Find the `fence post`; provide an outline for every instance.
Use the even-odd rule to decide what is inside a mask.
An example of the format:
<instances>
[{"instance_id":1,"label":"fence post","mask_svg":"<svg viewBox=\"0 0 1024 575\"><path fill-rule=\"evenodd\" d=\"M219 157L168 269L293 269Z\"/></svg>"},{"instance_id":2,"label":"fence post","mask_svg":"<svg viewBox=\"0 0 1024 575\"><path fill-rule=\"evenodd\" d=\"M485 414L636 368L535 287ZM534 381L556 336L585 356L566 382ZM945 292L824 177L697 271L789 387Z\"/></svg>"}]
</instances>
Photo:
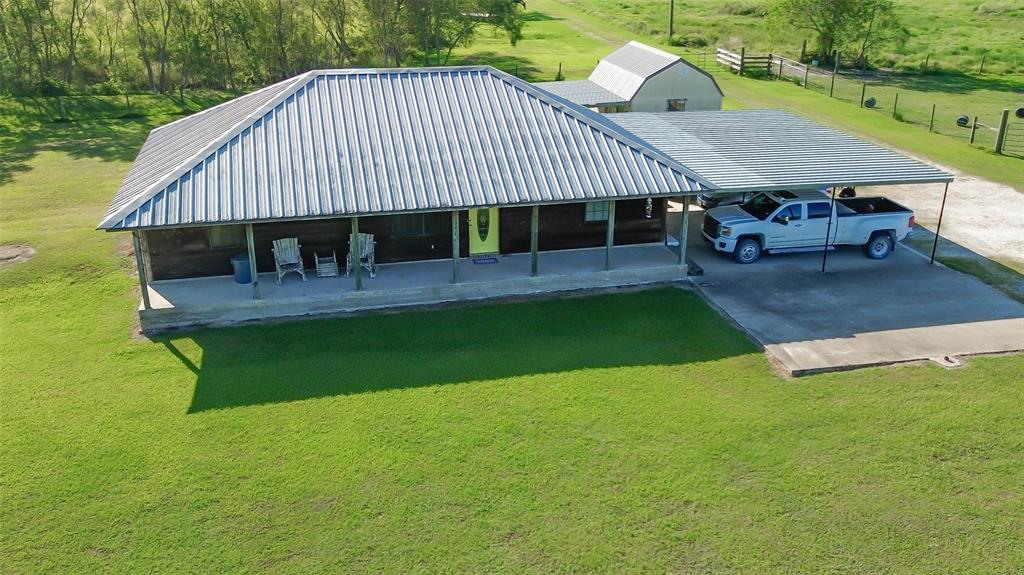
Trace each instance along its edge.
<instances>
[{"instance_id":1,"label":"fence post","mask_svg":"<svg viewBox=\"0 0 1024 575\"><path fill-rule=\"evenodd\" d=\"M784 59L782 55L779 58L779 64L778 79L781 80L783 76Z\"/></svg>"},{"instance_id":2,"label":"fence post","mask_svg":"<svg viewBox=\"0 0 1024 575\"><path fill-rule=\"evenodd\" d=\"M996 154L1001 154L1004 145L1006 133L1008 128L1009 109L1004 109L1001 114L994 150Z\"/></svg>"},{"instance_id":3,"label":"fence post","mask_svg":"<svg viewBox=\"0 0 1024 575\"><path fill-rule=\"evenodd\" d=\"M927 70L929 65L930 58L930 54L931 53L927 54L925 64L924 62L923 70Z\"/></svg>"},{"instance_id":4,"label":"fence post","mask_svg":"<svg viewBox=\"0 0 1024 575\"><path fill-rule=\"evenodd\" d=\"M805 59L806 57L807 43L807 39L804 39L803 41L801 50L800 55L800 60L801 64Z\"/></svg>"},{"instance_id":5,"label":"fence post","mask_svg":"<svg viewBox=\"0 0 1024 575\"><path fill-rule=\"evenodd\" d=\"M770 52L768 55L768 67L767 65L768 76L771 77L772 73L771 69L773 56Z\"/></svg>"},{"instance_id":6,"label":"fence post","mask_svg":"<svg viewBox=\"0 0 1024 575\"><path fill-rule=\"evenodd\" d=\"M929 133L933 131L933 127L936 108L936 104L933 103L931 111L930 119L928 129Z\"/></svg>"},{"instance_id":7,"label":"fence post","mask_svg":"<svg viewBox=\"0 0 1024 575\"><path fill-rule=\"evenodd\" d=\"M898 101L899 92L897 91L896 90L894 101L892 116L894 120L896 118Z\"/></svg>"},{"instance_id":8,"label":"fence post","mask_svg":"<svg viewBox=\"0 0 1024 575\"><path fill-rule=\"evenodd\" d=\"M973 144L975 141L975 137L976 131L978 124L978 117L974 115L974 119L973 119L969 143Z\"/></svg>"},{"instance_id":9,"label":"fence post","mask_svg":"<svg viewBox=\"0 0 1024 575\"><path fill-rule=\"evenodd\" d=\"M866 89L866 83L862 83L862 91L860 99L860 107L863 108Z\"/></svg>"},{"instance_id":10,"label":"fence post","mask_svg":"<svg viewBox=\"0 0 1024 575\"><path fill-rule=\"evenodd\" d=\"M833 97L834 92L835 80L838 70L839 64L839 53L838 49L835 53L833 73L832 74L830 87L829 98Z\"/></svg>"},{"instance_id":11,"label":"fence post","mask_svg":"<svg viewBox=\"0 0 1024 575\"><path fill-rule=\"evenodd\" d=\"M983 73L986 60L987 56L987 52L986 54L983 54L983 56L979 69L979 74Z\"/></svg>"},{"instance_id":12,"label":"fence post","mask_svg":"<svg viewBox=\"0 0 1024 575\"><path fill-rule=\"evenodd\" d=\"M808 84L809 66L805 63L805 68L803 86L805 89L808 88Z\"/></svg>"},{"instance_id":13,"label":"fence post","mask_svg":"<svg viewBox=\"0 0 1024 575\"><path fill-rule=\"evenodd\" d=\"M745 65L745 46L741 47L739 67L738 74L741 75L743 74Z\"/></svg>"},{"instance_id":14,"label":"fence post","mask_svg":"<svg viewBox=\"0 0 1024 575\"><path fill-rule=\"evenodd\" d=\"M556 76L556 80L560 81L564 79L563 75L562 74L562 62L559 62L557 75Z\"/></svg>"}]
</instances>

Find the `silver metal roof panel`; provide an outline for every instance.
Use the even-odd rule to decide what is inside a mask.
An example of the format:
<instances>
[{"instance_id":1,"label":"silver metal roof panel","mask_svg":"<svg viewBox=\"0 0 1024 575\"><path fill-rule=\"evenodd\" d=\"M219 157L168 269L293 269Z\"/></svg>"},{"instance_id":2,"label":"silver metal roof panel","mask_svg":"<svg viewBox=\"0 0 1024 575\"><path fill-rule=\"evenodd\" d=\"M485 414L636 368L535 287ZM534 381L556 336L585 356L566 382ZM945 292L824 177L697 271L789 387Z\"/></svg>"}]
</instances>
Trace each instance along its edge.
<instances>
[{"instance_id":1,"label":"silver metal roof panel","mask_svg":"<svg viewBox=\"0 0 1024 575\"><path fill-rule=\"evenodd\" d=\"M628 104L628 101L589 80L569 80L567 81L543 82L534 84L534 85L549 92L572 102L585 106Z\"/></svg>"},{"instance_id":2,"label":"silver metal roof panel","mask_svg":"<svg viewBox=\"0 0 1024 575\"><path fill-rule=\"evenodd\" d=\"M952 175L928 164L781 110L726 110L722 111L608 114L610 120L628 130L710 181L718 191L751 191L791 189L815 189L828 186L884 185L953 181Z\"/></svg>"},{"instance_id":3,"label":"silver metal roof panel","mask_svg":"<svg viewBox=\"0 0 1024 575\"><path fill-rule=\"evenodd\" d=\"M630 101L634 98L647 79L682 59L678 56L635 41L631 42L602 59L589 77L590 81L617 95L623 100Z\"/></svg>"},{"instance_id":4,"label":"silver metal roof panel","mask_svg":"<svg viewBox=\"0 0 1024 575\"><path fill-rule=\"evenodd\" d=\"M710 188L703 179L602 116L487 66L384 70L362 69L311 72L153 131L99 227L104 230L234 223L546 203L693 194Z\"/></svg>"}]
</instances>

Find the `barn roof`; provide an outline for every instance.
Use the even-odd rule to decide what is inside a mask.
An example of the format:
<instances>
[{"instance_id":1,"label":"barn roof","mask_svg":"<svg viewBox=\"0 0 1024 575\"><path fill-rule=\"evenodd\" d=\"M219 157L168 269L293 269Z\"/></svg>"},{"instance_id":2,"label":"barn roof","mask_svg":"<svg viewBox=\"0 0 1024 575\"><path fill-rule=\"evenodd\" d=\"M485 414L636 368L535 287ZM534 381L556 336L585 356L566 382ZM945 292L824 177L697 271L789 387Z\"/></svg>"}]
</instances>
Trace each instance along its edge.
<instances>
[{"instance_id":1,"label":"barn roof","mask_svg":"<svg viewBox=\"0 0 1024 575\"><path fill-rule=\"evenodd\" d=\"M608 114L610 120L637 135L710 181L718 191L750 191L812 189L830 186L886 185L953 181L953 175L925 163L781 110L728 110L724 111Z\"/></svg>"},{"instance_id":2,"label":"barn roof","mask_svg":"<svg viewBox=\"0 0 1024 575\"><path fill-rule=\"evenodd\" d=\"M710 188L702 178L602 116L487 66L387 70L365 69L312 71L152 131L99 226L105 230L250 222L608 199L692 194Z\"/></svg>"},{"instance_id":3,"label":"barn roof","mask_svg":"<svg viewBox=\"0 0 1024 575\"><path fill-rule=\"evenodd\" d=\"M629 104L628 100L624 99L590 80L571 80L567 81L559 81L535 83L534 85L565 99L578 104L589 107L605 105Z\"/></svg>"},{"instance_id":4,"label":"barn roof","mask_svg":"<svg viewBox=\"0 0 1024 575\"><path fill-rule=\"evenodd\" d=\"M570 101L586 106L593 106L607 104L623 104L631 102L648 79L675 64L681 62L693 70L708 78L719 94L723 93L712 76L705 71L674 54L635 41L631 41L602 59L587 80L546 82L535 84Z\"/></svg>"}]
</instances>

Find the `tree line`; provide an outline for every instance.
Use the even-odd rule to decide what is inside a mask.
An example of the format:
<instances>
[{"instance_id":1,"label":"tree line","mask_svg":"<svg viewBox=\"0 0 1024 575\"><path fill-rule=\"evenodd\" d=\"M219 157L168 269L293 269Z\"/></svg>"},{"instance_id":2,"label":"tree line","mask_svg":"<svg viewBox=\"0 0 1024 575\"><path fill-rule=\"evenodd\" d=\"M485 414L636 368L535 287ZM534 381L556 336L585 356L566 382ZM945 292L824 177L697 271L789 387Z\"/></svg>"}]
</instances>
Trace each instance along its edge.
<instances>
[{"instance_id":1,"label":"tree line","mask_svg":"<svg viewBox=\"0 0 1024 575\"><path fill-rule=\"evenodd\" d=\"M0 93L63 93L69 90L88 88L108 93L142 90L163 93L186 88L232 89L262 85L313 69L365 66L445 65L456 47L470 43L483 28L506 34L513 46L521 37L524 0L0 0Z\"/></svg>"}]
</instances>

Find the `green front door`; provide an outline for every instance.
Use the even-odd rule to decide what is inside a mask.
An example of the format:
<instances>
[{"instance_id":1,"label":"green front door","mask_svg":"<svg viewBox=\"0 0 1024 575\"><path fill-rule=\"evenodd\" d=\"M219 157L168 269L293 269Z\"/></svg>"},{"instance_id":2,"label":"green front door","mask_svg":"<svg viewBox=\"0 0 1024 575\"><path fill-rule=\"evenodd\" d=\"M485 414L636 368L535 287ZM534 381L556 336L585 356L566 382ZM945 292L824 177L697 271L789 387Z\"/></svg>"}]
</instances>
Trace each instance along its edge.
<instances>
[{"instance_id":1,"label":"green front door","mask_svg":"<svg viewBox=\"0 0 1024 575\"><path fill-rule=\"evenodd\" d=\"M495 207L489 208L477 208L469 210L469 249L470 255L495 254L499 253L499 209Z\"/></svg>"}]
</instances>

